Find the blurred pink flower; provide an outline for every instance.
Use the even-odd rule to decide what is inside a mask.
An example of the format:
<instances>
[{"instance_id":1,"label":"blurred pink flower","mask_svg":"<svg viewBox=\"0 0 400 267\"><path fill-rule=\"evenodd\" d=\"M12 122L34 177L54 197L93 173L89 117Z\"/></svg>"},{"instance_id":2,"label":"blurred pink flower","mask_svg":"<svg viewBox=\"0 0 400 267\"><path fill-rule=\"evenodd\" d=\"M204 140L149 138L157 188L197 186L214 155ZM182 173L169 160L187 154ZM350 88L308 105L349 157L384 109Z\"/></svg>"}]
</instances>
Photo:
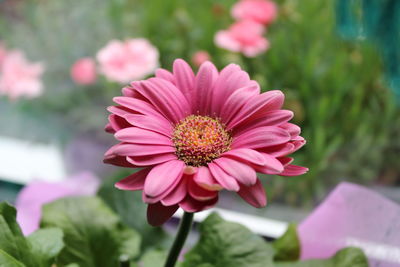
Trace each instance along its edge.
<instances>
[{"instance_id":1,"label":"blurred pink flower","mask_svg":"<svg viewBox=\"0 0 400 267\"><path fill-rule=\"evenodd\" d=\"M262 36L264 29L263 25L250 20L244 20L235 23L228 28L230 29L217 32L215 36L215 41L216 45L222 48L235 52L239 52L243 53L246 57L254 57L266 51L269 47L269 43L267 39Z\"/></svg>"},{"instance_id":2,"label":"blurred pink flower","mask_svg":"<svg viewBox=\"0 0 400 267\"><path fill-rule=\"evenodd\" d=\"M277 7L275 3L271 1L265 0L241 0L234 5L231 11L233 17L238 20L252 20L256 22L261 24L268 25L276 19L277 13Z\"/></svg>"},{"instance_id":3,"label":"blurred pink flower","mask_svg":"<svg viewBox=\"0 0 400 267\"><path fill-rule=\"evenodd\" d=\"M43 90L43 85L40 78L44 70L42 63L32 63L28 61L22 51L15 50L13 51L7 52L3 59L0 71L0 94L7 95L13 100L23 96L30 98L39 96Z\"/></svg>"},{"instance_id":4,"label":"blurred pink flower","mask_svg":"<svg viewBox=\"0 0 400 267\"><path fill-rule=\"evenodd\" d=\"M78 84L83 85L88 85L93 84L96 80L96 66L95 61L91 58L86 57L80 59L75 62L71 68L70 74L73 81Z\"/></svg>"},{"instance_id":5,"label":"blurred pink flower","mask_svg":"<svg viewBox=\"0 0 400 267\"><path fill-rule=\"evenodd\" d=\"M192 62L195 66L199 66L203 63L210 60L210 56L208 52L203 50L196 51L193 55L191 60Z\"/></svg>"},{"instance_id":6,"label":"blurred pink flower","mask_svg":"<svg viewBox=\"0 0 400 267\"><path fill-rule=\"evenodd\" d=\"M100 64L100 71L111 81L115 81L121 83L127 83L133 80L139 80L154 72L158 65L159 54L157 48L152 45L149 41L143 38L139 38L135 39L130 39L126 41L112 40L103 48L97 53L97 59Z\"/></svg>"},{"instance_id":7,"label":"blurred pink flower","mask_svg":"<svg viewBox=\"0 0 400 267\"><path fill-rule=\"evenodd\" d=\"M42 206L58 199L69 196L90 195L95 194L99 185L99 179L89 172L83 172L62 182L55 183L43 182L39 181L33 182L23 188L19 194L16 201L17 215L17 220L24 234L28 235L38 229L41 217L41 210Z\"/></svg>"}]
</instances>

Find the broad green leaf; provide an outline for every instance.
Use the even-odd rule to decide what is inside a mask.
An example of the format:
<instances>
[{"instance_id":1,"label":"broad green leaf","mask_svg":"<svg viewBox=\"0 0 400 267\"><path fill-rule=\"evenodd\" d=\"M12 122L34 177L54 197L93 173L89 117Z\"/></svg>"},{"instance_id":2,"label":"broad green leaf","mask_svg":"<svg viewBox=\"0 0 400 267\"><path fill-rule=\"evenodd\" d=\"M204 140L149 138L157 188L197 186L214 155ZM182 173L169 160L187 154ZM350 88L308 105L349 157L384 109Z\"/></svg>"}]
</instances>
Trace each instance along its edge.
<instances>
[{"instance_id":1,"label":"broad green leaf","mask_svg":"<svg viewBox=\"0 0 400 267\"><path fill-rule=\"evenodd\" d=\"M127 230L125 226L121 223L118 217L100 198L94 197L74 197L61 199L44 206L43 211L42 226L47 227L58 227L63 230L65 246L57 259L61 265L75 263L80 266L91 267L115 267L119 266L119 260L120 256L126 253L127 248L133 249L128 255L132 257L137 256L140 237L132 230Z\"/></svg>"},{"instance_id":2,"label":"broad green leaf","mask_svg":"<svg viewBox=\"0 0 400 267\"><path fill-rule=\"evenodd\" d=\"M3 250L0 249L0 266L3 267L26 267L26 266L7 253Z\"/></svg>"},{"instance_id":3,"label":"broad green leaf","mask_svg":"<svg viewBox=\"0 0 400 267\"><path fill-rule=\"evenodd\" d=\"M358 248L349 247L339 250L331 259L315 260L308 260L296 262L282 262L276 263L275 267L368 267L368 261L364 253Z\"/></svg>"},{"instance_id":4,"label":"broad green leaf","mask_svg":"<svg viewBox=\"0 0 400 267\"><path fill-rule=\"evenodd\" d=\"M240 224L224 221L220 216L214 213L209 216L200 226L200 239L197 245L189 252L185 256L183 267L207 267L205 266L223 267L227 266L234 267L266 267L273 266L273 261L274 251L271 245L270 245L261 238Z\"/></svg>"},{"instance_id":5,"label":"broad green leaf","mask_svg":"<svg viewBox=\"0 0 400 267\"><path fill-rule=\"evenodd\" d=\"M60 253L64 246L63 239L63 233L60 229L56 228L50 228L46 229L40 229L35 232L29 236L28 236L27 240L31 245L32 249L32 253L36 256L40 258L41 264L43 266L51 266L55 261L56 256Z\"/></svg>"},{"instance_id":6,"label":"broad green leaf","mask_svg":"<svg viewBox=\"0 0 400 267\"><path fill-rule=\"evenodd\" d=\"M141 257L139 265L143 267L163 267L165 263L165 261L167 257L167 251L156 249L158 250L150 250L147 252Z\"/></svg>"},{"instance_id":7,"label":"broad green leaf","mask_svg":"<svg viewBox=\"0 0 400 267\"><path fill-rule=\"evenodd\" d=\"M146 216L147 212L147 205L143 203L141 192L123 191L115 188L114 184L125 177L133 173L124 171L115 177L105 180L98 192L98 196L102 198L109 207L120 216L122 222L131 227L147 238L143 238L142 247L145 248L152 246L156 246L160 247L167 236L161 227L153 227L148 224Z\"/></svg>"},{"instance_id":8,"label":"broad green leaf","mask_svg":"<svg viewBox=\"0 0 400 267\"><path fill-rule=\"evenodd\" d=\"M287 231L285 232L283 236L273 242L272 244L275 250L274 262L275 261L295 261L299 259L300 253L300 242L297 234L296 227L294 224L290 224L288 227Z\"/></svg>"}]
</instances>

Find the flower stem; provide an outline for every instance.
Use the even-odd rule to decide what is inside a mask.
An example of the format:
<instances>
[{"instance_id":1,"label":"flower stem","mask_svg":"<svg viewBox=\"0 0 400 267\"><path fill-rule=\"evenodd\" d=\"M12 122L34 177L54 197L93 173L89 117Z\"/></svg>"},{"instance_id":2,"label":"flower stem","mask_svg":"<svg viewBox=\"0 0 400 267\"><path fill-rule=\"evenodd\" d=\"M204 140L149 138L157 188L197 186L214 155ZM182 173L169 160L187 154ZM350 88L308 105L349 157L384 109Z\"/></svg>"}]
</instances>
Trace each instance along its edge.
<instances>
[{"instance_id":1,"label":"flower stem","mask_svg":"<svg viewBox=\"0 0 400 267\"><path fill-rule=\"evenodd\" d=\"M172 246L170 250L165 264L164 267L174 267L178 258L179 255L188 235L191 228L193 219L194 213L192 213L184 212L184 214L181 220L181 221L177 235Z\"/></svg>"}]
</instances>

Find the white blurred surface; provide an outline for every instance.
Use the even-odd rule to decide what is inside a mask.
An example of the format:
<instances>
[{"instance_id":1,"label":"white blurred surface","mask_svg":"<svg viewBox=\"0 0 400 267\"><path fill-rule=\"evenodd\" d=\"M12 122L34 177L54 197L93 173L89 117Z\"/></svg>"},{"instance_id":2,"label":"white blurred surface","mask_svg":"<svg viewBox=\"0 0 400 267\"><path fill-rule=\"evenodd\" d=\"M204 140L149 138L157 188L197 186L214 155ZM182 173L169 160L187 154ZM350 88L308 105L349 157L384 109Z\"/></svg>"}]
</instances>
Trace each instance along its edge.
<instances>
[{"instance_id":1,"label":"white blurred surface","mask_svg":"<svg viewBox=\"0 0 400 267\"><path fill-rule=\"evenodd\" d=\"M49 144L47 145L34 143L7 137L0 136L0 178L7 181L24 184L32 180L39 180L52 182L64 180L65 175L65 168L63 163L61 151L54 145Z\"/></svg>"}]
</instances>

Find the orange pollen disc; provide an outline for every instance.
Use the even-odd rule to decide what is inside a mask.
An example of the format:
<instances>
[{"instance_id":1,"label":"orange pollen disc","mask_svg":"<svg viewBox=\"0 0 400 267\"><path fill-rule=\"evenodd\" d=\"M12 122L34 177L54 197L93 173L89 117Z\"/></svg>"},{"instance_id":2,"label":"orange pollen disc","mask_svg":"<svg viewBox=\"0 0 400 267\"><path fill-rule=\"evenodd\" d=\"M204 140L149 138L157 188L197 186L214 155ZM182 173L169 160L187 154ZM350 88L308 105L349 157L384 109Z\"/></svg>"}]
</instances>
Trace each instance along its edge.
<instances>
[{"instance_id":1,"label":"orange pollen disc","mask_svg":"<svg viewBox=\"0 0 400 267\"><path fill-rule=\"evenodd\" d=\"M232 140L230 133L225 129L225 125L221 123L219 119L213 118L206 116L194 115L190 115L175 125L172 139L176 148L176 153L179 159L185 162L189 166L193 166L197 167L201 166L205 166L213 160L219 157L223 153L229 150Z\"/></svg>"}]
</instances>

